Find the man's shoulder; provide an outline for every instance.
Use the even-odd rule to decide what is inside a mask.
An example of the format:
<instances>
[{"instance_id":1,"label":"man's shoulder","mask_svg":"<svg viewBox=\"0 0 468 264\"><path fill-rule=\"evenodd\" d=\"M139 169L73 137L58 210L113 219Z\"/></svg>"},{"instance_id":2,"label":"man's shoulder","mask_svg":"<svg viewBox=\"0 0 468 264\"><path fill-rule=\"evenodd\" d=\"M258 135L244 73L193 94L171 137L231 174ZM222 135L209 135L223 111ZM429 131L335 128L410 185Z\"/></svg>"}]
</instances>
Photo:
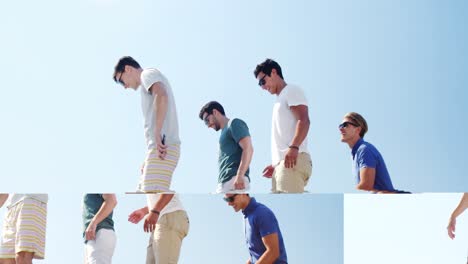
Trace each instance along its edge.
<instances>
[{"instance_id":1,"label":"man's shoulder","mask_svg":"<svg viewBox=\"0 0 468 264\"><path fill-rule=\"evenodd\" d=\"M233 118L231 121L231 122L230 126L233 127L231 126L247 125L245 121L239 118Z\"/></svg>"},{"instance_id":2,"label":"man's shoulder","mask_svg":"<svg viewBox=\"0 0 468 264\"><path fill-rule=\"evenodd\" d=\"M357 150L357 153L358 157L366 158L367 157L374 157L379 155L379 152L375 146L369 142L363 141L363 142L359 147Z\"/></svg>"}]
</instances>

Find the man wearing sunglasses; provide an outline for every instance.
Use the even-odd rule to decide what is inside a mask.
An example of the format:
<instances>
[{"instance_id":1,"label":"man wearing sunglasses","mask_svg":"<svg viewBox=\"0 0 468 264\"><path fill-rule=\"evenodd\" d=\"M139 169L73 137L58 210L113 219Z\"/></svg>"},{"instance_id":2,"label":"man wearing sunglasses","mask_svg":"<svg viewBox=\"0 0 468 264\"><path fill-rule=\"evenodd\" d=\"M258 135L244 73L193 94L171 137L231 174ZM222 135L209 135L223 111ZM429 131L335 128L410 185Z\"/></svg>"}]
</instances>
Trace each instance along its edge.
<instances>
[{"instance_id":1,"label":"man wearing sunglasses","mask_svg":"<svg viewBox=\"0 0 468 264\"><path fill-rule=\"evenodd\" d=\"M180 154L180 144L178 122L176 107L172 89L166 77L159 71L153 68L144 69L140 67L139 63L129 56L125 56L120 59L114 69L113 78L115 82L119 83L126 89L141 90L142 106L144 118L144 127L147 146L147 154L141 170L142 175L138 190L144 192L165 192L169 191L173 173L177 165Z\"/></svg>"},{"instance_id":2,"label":"man wearing sunglasses","mask_svg":"<svg viewBox=\"0 0 468 264\"><path fill-rule=\"evenodd\" d=\"M221 130L219 141L220 148L218 161L219 171L217 193L224 193L236 191L236 190L243 191L249 190L249 185L250 181L249 174L249 167L253 154L253 148L248 128L245 122L240 119L235 118L231 120L225 116L225 111L221 104L215 101L211 101L204 105L200 111L199 116L209 128L212 128L216 131Z\"/></svg>"},{"instance_id":3,"label":"man wearing sunglasses","mask_svg":"<svg viewBox=\"0 0 468 264\"><path fill-rule=\"evenodd\" d=\"M276 96L276 102L273 107L271 137L271 143L272 163L265 168L263 172L264 176L272 179L272 192L277 193L302 193L310 178L312 171L312 163L308 148L307 137L310 124L308 112L308 104L304 92L300 87L286 83L283 77L281 68L279 64L273 60L268 59L255 67L254 74L259 86L263 89Z\"/></svg>"},{"instance_id":4,"label":"man wearing sunglasses","mask_svg":"<svg viewBox=\"0 0 468 264\"><path fill-rule=\"evenodd\" d=\"M367 122L359 113L351 112L345 115L343 120L339 127L341 135L341 141L348 144L351 149L352 159L352 168L353 174L356 178L357 184L356 188L359 190L370 191L376 193L408 193L403 191L399 191L394 188L383 158L379 151L371 144L362 139L368 130Z\"/></svg>"},{"instance_id":5,"label":"man wearing sunglasses","mask_svg":"<svg viewBox=\"0 0 468 264\"><path fill-rule=\"evenodd\" d=\"M224 195L224 200L237 212L241 210L244 216L244 227L246 239L246 243L250 253L250 257L247 263L254 264L270 263L277 264L287 264L287 255L279 224L274 214L269 208L262 204L257 202L255 198L249 196L249 194L242 194L228 193Z\"/></svg>"}]
</instances>

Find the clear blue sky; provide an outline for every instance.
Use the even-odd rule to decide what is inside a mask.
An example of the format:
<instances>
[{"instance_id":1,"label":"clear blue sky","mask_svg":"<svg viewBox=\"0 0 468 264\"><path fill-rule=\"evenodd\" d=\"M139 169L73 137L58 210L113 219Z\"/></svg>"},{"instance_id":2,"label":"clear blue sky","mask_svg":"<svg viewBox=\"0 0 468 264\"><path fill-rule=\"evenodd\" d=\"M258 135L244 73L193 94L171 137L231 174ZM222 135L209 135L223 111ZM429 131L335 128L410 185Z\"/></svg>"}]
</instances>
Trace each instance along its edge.
<instances>
[{"instance_id":1,"label":"clear blue sky","mask_svg":"<svg viewBox=\"0 0 468 264\"><path fill-rule=\"evenodd\" d=\"M457 218L456 235L454 241L448 237L446 228L451 214L458 204L462 196L461 193L429 193L425 194L405 195L363 195L345 194L344 213L345 218L344 232L345 264L372 264L377 262L383 264L398 263L402 264L423 263L427 264L456 263L465 263L467 259L468 243L468 214L463 214Z\"/></svg>"},{"instance_id":2,"label":"clear blue sky","mask_svg":"<svg viewBox=\"0 0 468 264\"><path fill-rule=\"evenodd\" d=\"M339 264L343 263L343 194L276 195L262 194L254 196L258 202L265 204L274 212L279 222L288 255L288 263L322 263ZM194 194L179 196L189 216L190 222L190 231L183 243L180 260L180 264L207 263L223 263L227 264L244 263L248 257L248 250L245 244L242 212L235 213L222 199L221 195ZM37 262L50 264L75 263L82 263L84 252L84 246L82 238L82 227L81 208L82 196L63 193L49 194L46 256L46 260ZM143 227L142 223L135 225L127 221L128 216L133 210L146 206L146 199L144 195L123 195L117 195L118 201L114 216L116 232L118 241L114 258L114 263L144 263L149 234L143 232ZM3 207L0 211L2 218L6 210Z\"/></svg>"},{"instance_id":3,"label":"clear blue sky","mask_svg":"<svg viewBox=\"0 0 468 264\"><path fill-rule=\"evenodd\" d=\"M396 188L419 192L441 192L466 191L468 180L464 172L467 143L465 135L466 97L468 56L466 31L468 4L464 1L252 1L223 2L215 1L131 1L93 0L68 2L46 0L27 4L13 1L4 4L0 12L2 92L0 103L1 177L8 180L8 184L2 184L1 191L55 192L61 190L126 192L135 189L145 151L139 93L125 91L111 79L114 64L122 55L132 55L142 66L159 68L171 82L177 101L182 143L182 156L173 180L173 188L180 193L210 193L216 189L218 133L207 129L197 115L202 105L210 100L217 100L224 105L228 116L243 118L250 127L255 151L251 166L252 191L262 193L270 192L270 182L260 174L270 160L270 139L271 109L275 98L259 88L252 72L256 64L270 56L282 65L286 81L302 86L308 98L311 123L308 141L314 165L312 178L307 189L311 192L355 192L348 146L340 142L337 126L346 112L357 111L367 118L370 128L366 138L381 150Z\"/></svg>"}]
</instances>

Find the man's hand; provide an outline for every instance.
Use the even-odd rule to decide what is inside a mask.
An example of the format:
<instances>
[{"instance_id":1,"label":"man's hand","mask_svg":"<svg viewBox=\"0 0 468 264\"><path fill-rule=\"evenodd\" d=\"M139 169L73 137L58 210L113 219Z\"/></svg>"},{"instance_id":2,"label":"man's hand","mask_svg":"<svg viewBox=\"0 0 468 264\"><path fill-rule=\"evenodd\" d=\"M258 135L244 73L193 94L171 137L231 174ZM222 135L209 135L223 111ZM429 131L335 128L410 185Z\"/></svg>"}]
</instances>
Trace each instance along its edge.
<instances>
[{"instance_id":1,"label":"man's hand","mask_svg":"<svg viewBox=\"0 0 468 264\"><path fill-rule=\"evenodd\" d=\"M92 220L85 231L85 236L86 240L95 240L96 236L96 232L97 224L93 221Z\"/></svg>"},{"instance_id":2,"label":"man's hand","mask_svg":"<svg viewBox=\"0 0 468 264\"><path fill-rule=\"evenodd\" d=\"M151 212L150 213L146 215L144 225L144 231L147 232L153 232L155 229L159 216L160 215L155 213Z\"/></svg>"},{"instance_id":3,"label":"man's hand","mask_svg":"<svg viewBox=\"0 0 468 264\"><path fill-rule=\"evenodd\" d=\"M244 178L243 174L242 176L238 174L235 177L235 179L234 186L236 190L240 190L245 189L245 185Z\"/></svg>"},{"instance_id":4,"label":"man's hand","mask_svg":"<svg viewBox=\"0 0 468 264\"><path fill-rule=\"evenodd\" d=\"M263 171L263 176L267 178L272 178L275 167L272 165L268 165Z\"/></svg>"},{"instance_id":5,"label":"man's hand","mask_svg":"<svg viewBox=\"0 0 468 264\"><path fill-rule=\"evenodd\" d=\"M156 134L156 139L157 145L158 155L161 160L165 160L164 159L167 154L167 145L163 144L162 139L160 135L161 134Z\"/></svg>"},{"instance_id":6,"label":"man's hand","mask_svg":"<svg viewBox=\"0 0 468 264\"><path fill-rule=\"evenodd\" d=\"M451 239L454 239L455 237L456 218L451 218L447 227L448 235Z\"/></svg>"},{"instance_id":7,"label":"man's hand","mask_svg":"<svg viewBox=\"0 0 468 264\"><path fill-rule=\"evenodd\" d=\"M145 167L146 161L144 161L141 166L140 171L142 175Z\"/></svg>"},{"instance_id":8,"label":"man's hand","mask_svg":"<svg viewBox=\"0 0 468 264\"><path fill-rule=\"evenodd\" d=\"M294 148L289 148L285 156L285 161L284 159L285 167L288 168L292 168L296 165L298 154L298 149Z\"/></svg>"},{"instance_id":9,"label":"man's hand","mask_svg":"<svg viewBox=\"0 0 468 264\"><path fill-rule=\"evenodd\" d=\"M137 224L142 220L147 213L147 211L143 209L146 209L147 208L143 208L136 210L129 215L128 217L128 221L132 223Z\"/></svg>"}]
</instances>

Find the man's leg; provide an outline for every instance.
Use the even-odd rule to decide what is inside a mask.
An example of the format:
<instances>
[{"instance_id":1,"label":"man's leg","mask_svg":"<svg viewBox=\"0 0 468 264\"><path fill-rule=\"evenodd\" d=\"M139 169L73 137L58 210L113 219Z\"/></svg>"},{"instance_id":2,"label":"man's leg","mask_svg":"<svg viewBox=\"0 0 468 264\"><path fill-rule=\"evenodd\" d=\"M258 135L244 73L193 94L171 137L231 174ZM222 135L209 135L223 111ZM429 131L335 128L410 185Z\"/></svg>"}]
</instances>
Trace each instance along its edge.
<instances>
[{"instance_id":1,"label":"man's leg","mask_svg":"<svg viewBox=\"0 0 468 264\"><path fill-rule=\"evenodd\" d=\"M114 251L116 243L116 239L115 232L109 229L100 229L96 234L96 240L91 240L86 243L86 257L87 263L112 264L112 258Z\"/></svg>"},{"instance_id":2,"label":"man's leg","mask_svg":"<svg viewBox=\"0 0 468 264\"><path fill-rule=\"evenodd\" d=\"M32 260L34 256L34 252L27 252L24 251L16 253L16 264L32 264Z\"/></svg>"},{"instance_id":3,"label":"man's leg","mask_svg":"<svg viewBox=\"0 0 468 264\"><path fill-rule=\"evenodd\" d=\"M189 221L185 211L180 210L163 215L156 226L154 233L153 246L152 244L155 260L155 264L176 264L179 258L182 241L188 233L189 227Z\"/></svg>"},{"instance_id":4,"label":"man's leg","mask_svg":"<svg viewBox=\"0 0 468 264\"><path fill-rule=\"evenodd\" d=\"M155 259L153 247L154 239L154 230L151 234L147 248L146 260L146 264L156 264Z\"/></svg>"},{"instance_id":5,"label":"man's leg","mask_svg":"<svg viewBox=\"0 0 468 264\"><path fill-rule=\"evenodd\" d=\"M10 259L0 259L0 264L16 264L15 261L14 257L13 259L9 258Z\"/></svg>"},{"instance_id":6,"label":"man's leg","mask_svg":"<svg viewBox=\"0 0 468 264\"><path fill-rule=\"evenodd\" d=\"M141 191L149 193L164 192L170 191L170 187L173 173L177 165L180 155L180 147L179 143L174 145L169 145L167 149L167 154L163 161L158 157L158 153L157 149L152 149L147 155L143 172L139 186L140 190Z\"/></svg>"},{"instance_id":7,"label":"man's leg","mask_svg":"<svg viewBox=\"0 0 468 264\"><path fill-rule=\"evenodd\" d=\"M295 168L286 168L284 164L284 160L281 161L279 165L276 166L273 177L276 184L276 188L278 193L303 193L306 186L311 175L312 169L312 163L309 154L305 153L299 153L296 164Z\"/></svg>"}]
</instances>

